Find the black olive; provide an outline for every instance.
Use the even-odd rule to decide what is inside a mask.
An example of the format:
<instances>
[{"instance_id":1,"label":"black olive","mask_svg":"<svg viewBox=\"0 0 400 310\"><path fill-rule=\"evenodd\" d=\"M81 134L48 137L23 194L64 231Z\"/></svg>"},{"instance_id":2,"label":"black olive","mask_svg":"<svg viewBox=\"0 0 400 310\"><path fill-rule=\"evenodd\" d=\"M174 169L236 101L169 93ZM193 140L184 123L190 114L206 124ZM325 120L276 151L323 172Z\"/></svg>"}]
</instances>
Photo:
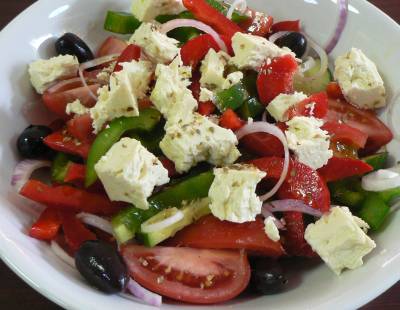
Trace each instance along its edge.
<instances>
[{"instance_id":1,"label":"black olive","mask_svg":"<svg viewBox=\"0 0 400 310\"><path fill-rule=\"evenodd\" d=\"M85 42L80 38L76 35L72 33L66 33L56 41L55 45L57 53L61 55L73 55L77 57L80 63L86 62L95 58L91 50Z\"/></svg>"},{"instance_id":2,"label":"black olive","mask_svg":"<svg viewBox=\"0 0 400 310\"><path fill-rule=\"evenodd\" d=\"M284 35L276 40L274 43L280 47L287 47L291 49L296 55L297 58L301 58L305 53L307 48L307 40L304 35L298 32L291 32L289 33Z\"/></svg>"},{"instance_id":3,"label":"black olive","mask_svg":"<svg viewBox=\"0 0 400 310\"><path fill-rule=\"evenodd\" d=\"M32 159L43 158L47 158L53 152L43 143L43 139L52 133L51 129L45 126L39 126L31 125L24 130L19 137L17 141L17 148L19 153L22 157Z\"/></svg>"},{"instance_id":4,"label":"black olive","mask_svg":"<svg viewBox=\"0 0 400 310\"><path fill-rule=\"evenodd\" d=\"M75 261L77 269L81 274L91 285L104 292L110 294L121 292L127 285L129 278L125 264L117 251L112 246L105 242L95 240L97 241L85 241L75 255Z\"/></svg>"},{"instance_id":5,"label":"black olive","mask_svg":"<svg viewBox=\"0 0 400 310\"><path fill-rule=\"evenodd\" d=\"M283 290L288 282L285 277L282 269L278 262L267 258L254 258L250 260L251 266L251 278L250 285L251 289L257 292L265 295L274 294L279 292Z\"/></svg>"}]
</instances>

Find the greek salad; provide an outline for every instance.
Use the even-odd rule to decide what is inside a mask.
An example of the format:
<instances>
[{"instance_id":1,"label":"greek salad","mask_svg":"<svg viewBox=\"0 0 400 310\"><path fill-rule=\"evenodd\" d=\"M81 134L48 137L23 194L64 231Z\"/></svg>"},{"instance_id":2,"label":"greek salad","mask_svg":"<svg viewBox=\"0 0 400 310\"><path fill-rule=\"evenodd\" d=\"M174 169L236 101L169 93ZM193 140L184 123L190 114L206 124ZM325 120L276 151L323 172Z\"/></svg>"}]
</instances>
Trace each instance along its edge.
<instances>
[{"instance_id":1,"label":"greek salad","mask_svg":"<svg viewBox=\"0 0 400 310\"><path fill-rule=\"evenodd\" d=\"M11 183L20 195L36 203L42 211L28 231L32 238L48 242L56 255L77 270L88 283L101 291L159 306L164 298L197 304L211 304L229 301L246 291L264 295L285 292L288 280L281 262L290 262L297 257L321 260L338 276L345 270L361 267L365 256L375 249L376 244L367 233L382 230L400 195L400 167L390 167L385 147L393 138L393 133L377 116L377 109L387 106L385 84L374 62L367 56L368 52L354 47L331 63L332 71L328 68L330 52L334 49L345 24L347 8L341 4L341 19L335 35L326 47L321 47L303 31L300 21L275 21L269 13L253 11L243 0L228 3L217 0L133 0L130 12L107 11L104 27L111 34L95 52L77 34L65 33L55 43L56 57L32 61L28 68L31 84L55 119L49 124L31 125L20 134L16 147L23 160L16 166ZM49 167L49 179L37 178L34 171Z\"/></svg>"}]
</instances>

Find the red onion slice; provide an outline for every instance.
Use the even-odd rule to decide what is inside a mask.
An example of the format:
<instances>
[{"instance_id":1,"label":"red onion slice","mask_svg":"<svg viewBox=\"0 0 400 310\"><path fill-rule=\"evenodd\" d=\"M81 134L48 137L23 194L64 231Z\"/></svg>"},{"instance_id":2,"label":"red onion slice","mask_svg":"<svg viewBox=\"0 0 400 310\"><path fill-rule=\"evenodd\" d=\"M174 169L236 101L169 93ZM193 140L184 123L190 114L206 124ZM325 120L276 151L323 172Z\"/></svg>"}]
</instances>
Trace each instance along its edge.
<instances>
[{"instance_id":1,"label":"red onion slice","mask_svg":"<svg viewBox=\"0 0 400 310\"><path fill-rule=\"evenodd\" d=\"M49 93L54 93L58 91L60 89L70 84L76 83L77 82L81 82L81 78L77 77L74 78L65 80L58 82L54 84L45 91Z\"/></svg>"},{"instance_id":2,"label":"red onion slice","mask_svg":"<svg viewBox=\"0 0 400 310\"><path fill-rule=\"evenodd\" d=\"M132 278L128 283L127 288L132 294L144 302L150 305L157 307L161 307L162 303L162 296L161 296L150 291L140 285L135 281Z\"/></svg>"},{"instance_id":3,"label":"red onion slice","mask_svg":"<svg viewBox=\"0 0 400 310\"><path fill-rule=\"evenodd\" d=\"M285 199L287 200L278 200L270 202L265 203L263 206L263 212L299 212L317 217L321 217L323 215L321 211L317 210L306 204L303 201L299 200L289 199Z\"/></svg>"},{"instance_id":4,"label":"red onion slice","mask_svg":"<svg viewBox=\"0 0 400 310\"><path fill-rule=\"evenodd\" d=\"M235 9L239 9L237 10L242 13L247 10L247 4L246 0L235 0L230 6L229 10L227 12L226 16L228 19L232 19L233 11L234 13Z\"/></svg>"},{"instance_id":5,"label":"red onion slice","mask_svg":"<svg viewBox=\"0 0 400 310\"><path fill-rule=\"evenodd\" d=\"M400 174L397 172L390 169L381 169L366 175L362 179L362 188L367 191L379 192L396 188L400 186Z\"/></svg>"},{"instance_id":6,"label":"red onion slice","mask_svg":"<svg viewBox=\"0 0 400 310\"><path fill-rule=\"evenodd\" d=\"M277 32L273 34L269 37L269 41L272 43L273 43L277 42L275 41L282 37L291 32L287 31L280 31L278 32Z\"/></svg>"},{"instance_id":7,"label":"red onion slice","mask_svg":"<svg viewBox=\"0 0 400 310\"><path fill-rule=\"evenodd\" d=\"M331 53L338 43L340 39L348 20L348 0L339 0L339 11L340 9L339 21L337 27L336 27L334 35L327 45L325 49L328 54Z\"/></svg>"},{"instance_id":8,"label":"red onion slice","mask_svg":"<svg viewBox=\"0 0 400 310\"><path fill-rule=\"evenodd\" d=\"M170 21L163 24L160 30L161 33L167 34L168 32L177 28L184 27L192 27L200 30L211 35L223 51L227 52L227 48L224 42L219 35L214 29L207 25L199 21L190 19L175 19Z\"/></svg>"},{"instance_id":9,"label":"red onion slice","mask_svg":"<svg viewBox=\"0 0 400 310\"><path fill-rule=\"evenodd\" d=\"M246 125L236 132L236 135L239 140L245 136L254 133L264 132L265 133L270 134L278 138L281 142L284 148L284 164L282 173L278 181L271 191L268 192L264 195L259 198L263 201L265 201L273 196L279 189L282 185L285 180L288 173L289 167L289 158L290 160L288 145L285 134L276 126L265 122L254 122Z\"/></svg>"},{"instance_id":10,"label":"red onion slice","mask_svg":"<svg viewBox=\"0 0 400 310\"><path fill-rule=\"evenodd\" d=\"M64 249L62 249L56 241L52 240L51 243L51 249L55 255L59 258L64 262L70 266L74 268L76 268L75 265L75 261L73 257L72 257L67 253L66 253Z\"/></svg>"},{"instance_id":11,"label":"red onion slice","mask_svg":"<svg viewBox=\"0 0 400 310\"><path fill-rule=\"evenodd\" d=\"M19 193L23 186L24 186L31 176L33 172L39 169L47 167L51 167L51 162L42 160L24 160L17 164L17 165L14 170L12 177L11 182L12 187Z\"/></svg>"},{"instance_id":12,"label":"red onion slice","mask_svg":"<svg viewBox=\"0 0 400 310\"><path fill-rule=\"evenodd\" d=\"M82 212L77 215L77 218L81 220L84 224L95 227L111 235L113 235L113 230L110 222L103 218L93 214L87 213Z\"/></svg>"},{"instance_id":13,"label":"red onion slice","mask_svg":"<svg viewBox=\"0 0 400 310\"><path fill-rule=\"evenodd\" d=\"M79 67L78 74L79 72L79 77L82 83L88 90L90 95L93 99L97 100L97 95L94 94L88 86L86 80L83 75L83 72L86 70L100 65L106 63L116 60L119 56L119 54L111 54L113 55L109 55L94 59L90 61L81 64Z\"/></svg>"}]
</instances>

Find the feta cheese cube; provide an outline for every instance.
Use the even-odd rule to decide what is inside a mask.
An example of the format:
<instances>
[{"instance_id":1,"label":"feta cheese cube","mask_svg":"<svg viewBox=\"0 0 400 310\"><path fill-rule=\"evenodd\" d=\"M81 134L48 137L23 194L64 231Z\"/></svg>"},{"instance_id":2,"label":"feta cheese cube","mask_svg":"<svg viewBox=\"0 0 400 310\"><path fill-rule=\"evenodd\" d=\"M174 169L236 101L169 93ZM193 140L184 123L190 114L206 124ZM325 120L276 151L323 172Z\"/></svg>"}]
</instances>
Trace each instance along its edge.
<instances>
[{"instance_id":1,"label":"feta cheese cube","mask_svg":"<svg viewBox=\"0 0 400 310\"><path fill-rule=\"evenodd\" d=\"M30 64L28 69L30 77L31 83L35 89L39 94L43 94L44 92L53 82L70 77L76 76L79 66L78 60L75 56L67 55L59 55L61 56L54 57L47 60L38 60Z\"/></svg>"},{"instance_id":2,"label":"feta cheese cube","mask_svg":"<svg viewBox=\"0 0 400 310\"><path fill-rule=\"evenodd\" d=\"M288 129L285 133L287 138L289 148L295 153L298 161L316 170L327 164L329 159L333 156L333 152L329 149L330 145L330 138L327 132L321 129L323 122L322 120L312 117L295 117L286 123L288 125Z\"/></svg>"},{"instance_id":3,"label":"feta cheese cube","mask_svg":"<svg viewBox=\"0 0 400 310\"><path fill-rule=\"evenodd\" d=\"M363 257L372 251L376 246L375 242L366 235L362 228L365 224L360 225L360 219L353 216L347 207L333 207L328 215L326 214L314 224L308 225L305 232L305 240L310 244L312 248L337 275L340 275L344 268L353 269L363 266Z\"/></svg>"},{"instance_id":4,"label":"feta cheese cube","mask_svg":"<svg viewBox=\"0 0 400 310\"><path fill-rule=\"evenodd\" d=\"M378 71L376 66L360 49L352 48L351 51L344 55L337 58L335 64L335 70L334 75L339 84L346 99L354 105L362 109L374 109L384 107L386 104L386 92L383 80Z\"/></svg>"},{"instance_id":5,"label":"feta cheese cube","mask_svg":"<svg viewBox=\"0 0 400 310\"><path fill-rule=\"evenodd\" d=\"M307 97L304 93L300 92L296 92L293 94L282 94L278 95L275 99L271 101L267 107L268 113L278 122L286 122L288 119L287 111L292 107L296 105L303 100L307 99Z\"/></svg>"},{"instance_id":6,"label":"feta cheese cube","mask_svg":"<svg viewBox=\"0 0 400 310\"><path fill-rule=\"evenodd\" d=\"M242 72L240 71L236 71L238 72L235 72L228 74L222 86L222 89L228 89L234 85L238 84L242 80L244 76Z\"/></svg>"},{"instance_id":7,"label":"feta cheese cube","mask_svg":"<svg viewBox=\"0 0 400 310\"><path fill-rule=\"evenodd\" d=\"M78 99L73 102L68 104L67 105L66 110L66 114L69 115L73 114L78 115L83 115L89 113L90 109L81 104L80 100Z\"/></svg>"},{"instance_id":8,"label":"feta cheese cube","mask_svg":"<svg viewBox=\"0 0 400 310\"><path fill-rule=\"evenodd\" d=\"M268 216L265 220L264 223L265 227L264 228L265 232L269 239L270 239L275 242L279 241L280 240L280 236L279 231L275 223L276 218L275 220L272 216Z\"/></svg>"},{"instance_id":9,"label":"feta cheese cube","mask_svg":"<svg viewBox=\"0 0 400 310\"><path fill-rule=\"evenodd\" d=\"M200 91L199 100L201 102L205 102L210 101L214 103L216 100L216 94L212 91L206 88L202 87L200 87Z\"/></svg>"},{"instance_id":10,"label":"feta cheese cube","mask_svg":"<svg viewBox=\"0 0 400 310\"><path fill-rule=\"evenodd\" d=\"M115 62L111 62L110 65L104 68L96 75L96 79L101 82L105 84L109 84L111 74L113 73L115 68L116 62L114 61Z\"/></svg>"},{"instance_id":11,"label":"feta cheese cube","mask_svg":"<svg viewBox=\"0 0 400 310\"><path fill-rule=\"evenodd\" d=\"M256 220L257 215L261 213L262 202L255 193L257 184L266 176L266 173L259 170L255 166L238 164L227 167L214 169L215 178L209 190L209 197L211 201L210 207L212 214L221 220L225 220L237 223L242 223Z\"/></svg>"},{"instance_id":12,"label":"feta cheese cube","mask_svg":"<svg viewBox=\"0 0 400 310\"><path fill-rule=\"evenodd\" d=\"M181 0L134 0L132 4L131 11L136 18L141 21L148 22L154 20L157 16L162 15L173 15L178 14L186 10Z\"/></svg>"},{"instance_id":13,"label":"feta cheese cube","mask_svg":"<svg viewBox=\"0 0 400 310\"><path fill-rule=\"evenodd\" d=\"M233 65L237 66L240 70L245 69L252 69L257 71L266 60L278 57L289 54L295 57L295 54L287 48L281 48L266 39L262 37L238 32L232 38L232 47L234 51L234 57L230 61Z\"/></svg>"},{"instance_id":14,"label":"feta cheese cube","mask_svg":"<svg viewBox=\"0 0 400 310\"><path fill-rule=\"evenodd\" d=\"M123 138L110 149L100 160L95 166L95 170L101 181L110 199L114 201L122 201L130 203L141 209L148 209L148 204L147 199L152 193L155 186L160 186L169 182L168 172L157 158L145 148L137 140L128 138Z\"/></svg>"},{"instance_id":15,"label":"feta cheese cube","mask_svg":"<svg viewBox=\"0 0 400 310\"><path fill-rule=\"evenodd\" d=\"M156 73L157 80L150 98L153 103L161 113L162 113L169 123L175 123L180 120L191 119L193 113L197 107L197 102L193 96L191 91L187 88L191 83L189 79L191 76L191 68L183 65L180 55L168 66L160 64L157 66Z\"/></svg>"},{"instance_id":16,"label":"feta cheese cube","mask_svg":"<svg viewBox=\"0 0 400 310\"><path fill-rule=\"evenodd\" d=\"M176 46L180 43L177 40L170 38L166 35L158 31L160 27L156 24L148 23L143 23L135 32L130 39L129 42L137 45L141 47L148 57L155 63L161 63L165 64L170 62L177 56L179 52L179 48Z\"/></svg>"},{"instance_id":17,"label":"feta cheese cube","mask_svg":"<svg viewBox=\"0 0 400 310\"><path fill-rule=\"evenodd\" d=\"M127 62L121 64L123 68L122 72L127 75L127 77L131 85L131 87L135 95L138 99L142 99L146 96L155 68L151 62L142 60L137 61Z\"/></svg>"},{"instance_id":18,"label":"feta cheese cube","mask_svg":"<svg viewBox=\"0 0 400 310\"><path fill-rule=\"evenodd\" d=\"M215 124L206 117L193 113L191 120L180 121L167 127L165 136L161 142L160 147L163 152L169 159L173 161L178 172L182 173L187 171L198 163L203 161L207 161L212 164L218 166L222 166L227 164L231 164L237 160L240 155L240 153L236 147L238 141L234 133L230 130L221 127Z\"/></svg>"},{"instance_id":19,"label":"feta cheese cube","mask_svg":"<svg viewBox=\"0 0 400 310\"><path fill-rule=\"evenodd\" d=\"M203 60L200 68L201 76L200 82L202 87L205 87L211 90L216 89L221 89L225 81L224 73L225 67L228 63L230 56L226 53L222 51L218 52L211 48Z\"/></svg>"}]
</instances>

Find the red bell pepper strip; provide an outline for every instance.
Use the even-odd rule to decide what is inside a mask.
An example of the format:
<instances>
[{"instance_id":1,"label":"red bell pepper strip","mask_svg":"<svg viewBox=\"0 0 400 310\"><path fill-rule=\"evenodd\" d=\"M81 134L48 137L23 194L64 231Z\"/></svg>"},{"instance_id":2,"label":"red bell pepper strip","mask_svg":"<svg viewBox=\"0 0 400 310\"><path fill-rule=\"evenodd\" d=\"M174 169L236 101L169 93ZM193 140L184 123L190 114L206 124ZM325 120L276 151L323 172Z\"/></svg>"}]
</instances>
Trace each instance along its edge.
<instances>
[{"instance_id":1,"label":"red bell pepper strip","mask_svg":"<svg viewBox=\"0 0 400 310\"><path fill-rule=\"evenodd\" d=\"M312 116L318 118L324 118L328 111L328 98L325 92L314 94L307 98L288 110L288 118L291 119L296 116Z\"/></svg>"},{"instance_id":2,"label":"red bell pepper strip","mask_svg":"<svg viewBox=\"0 0 400 310\"><path fill-rule=\"evenodd\" d=\"M326 91L329 98L335 99L339 99L344 100L344 97L341 89L338 83L336 82L330 82L327 86Z\"/></svg>"},{"instance_id":3,"label":"red bell pepper strip","mask_svg":"<svg viewBox=\"0 0 400 310\"><path fill-rule=\"evenodd\" d=\"M232 109L227 109L222 115L220 118L219 123L220 126L235 131L239 129L244 126L245 122L242 120L240 118Z\"/></svg>"},{"instance_id":4,"label":"red bell pepper strip","mask_svg":"<svg viewBox=\"0 0 400 310\"><path fill-rule=\"evenodd\" d=\"M118 72L122 70L123 68L121 64L125 62L130 62L134 60L138 61L140 59L141 53L141 48L135 44L131 44L126 47L126 48L121 54L117 60L117 62L114 69L114 72Z\"/></svg>"},{"instance_id":5,"label":"red bell pepper strip","mask_svg":"<svg viewBox=\"0 0 400 310\"><path fill-rule=\"evenodd\" d=\"M46 208L42 213L39 218L32 226L29 232L29 235L34 238L41 240L53 240L57 235L62 223L62 220L58 210L50 208Z\"/></svg>"},{"instance_id":6,"label":"red bell pepper strip","mask_svg":"<svg viewBox=\"0 0 400 310\"><path fill-rule=\"evenodd\" d=\"M214 49L216 52L220 51L220 47L216 42L211 35L207 34L203 34L188 41L183 45L180 51L182 60L185 66L190 66L194 69L197 68L198 64L202 61L210 49Z\"/></svg>"},{"instance_id":7,"label":"red bell pepper strip","mask_svg":"<svg viewBox=\"0 0 400 310\"><path fill-rule=\"evenodd\" d=\"M70 163L68 166L66 174L64 180L64 182L68 183L75 182L79 182L83 184L83 183L85 180L86 171L86 167L83 165L74 163Z\"/></svg>"},{"instance_id":8,"label":"red bell pepper strip","mask_svg":"<svg viewBox=\"0 0 400 310\"><path fill-rule=\"evenodd\" d=\"M326 182L337 181L353 176L360 176L373 171L373 167L361 160L357 159L350 158L346 158L332 157L328 162L328 164L318 170L318 171L321 176Z\"/></svg>"},{"instance_id":9,"label":"red bell pepper strip","mask_svg":"<svg viewBox=\"0 0 400 310\"><path fill-rule=\"evenodd\" d=\"M300 32L300 20L294 20L292 21L286 21L278 22L272 25L271 32L274 33L282 31Z\"/></svg>"},{"instance_id":10,"label":"red bell pepper strip","mask_svg":"<svg viewBox=\"0 0 400 310\"><path fill-rule=\"evenodd\" d=\"M189 11L193 13L196 19L202 22L211 26L217 32L222 35L226 35L230 40L236 32L243 32L241 28L217 10L211 6L204 0L183 0L183 4Z\"/></svg>"},{"instance_id":11,"label":"red bell pepper strip","mask_svg":"<svg viewBox=\"0 0 400 310\"><path fill-rule=\"evenodd\" d=\"M260 99L263 104L267 105L277 96L282 93L292 93L294 89L293 86L293 77L297 70L298 66L295 58L290 55L283 55L285 56L274 58L270 64L265 63L262 67L257 80L257 88Z\"/></svg>"},{"instance_id":12,"label":"red bell pepper strip","mask_svg":"<svg viewBox=\"0 0 400 310\"><path fill-rule=\"evenodd\" d=\"M67 122L67 130L70 135L80 141L82 141L90 143L94 141L95 137L93 133L93 129L92 124L93 121L88 112L87 114L81 115L77 115L73 118Z\"/></svg>"},{"instance_id":13,"label":"red bell pepper strip","mask_svg":"<svg viewBox=\"0 0 400 310\"><path fill-rule=\"evenodd\" d=\"M240 144L253 154L260 156L271 156L284 157L284 149L282 144L278 138L272 135L265 133L253 133L255 134L250 134L244 137L240 140Z\"/></svg>"},{"instance_id":14,"label":"red bell pepper strip","mask_svg":"<svg viewBox=\"0 0 400 310\"><path fill-rule=\"evenodd\" d=\"M49 147L54 150L65 153L79 156L85 159L87 158L90 150L91 144L86 142L82 142L69 136L65 130L63 131L58 131L51 134L44 139L44 143Z\"/></svg>"},{"instance_id":15,"label":"red bell pepper strip","mask_svg":"<svg viewBox=\"0 0 400 310\"><path fill-rule=\"evenodd\" d=\"M328 131L331 137L331 142L340 142L346 145L356 147L357 149L364 148L367 142L368 134L357 129L347 125L347 124L335 122L331 122L327 121L322 127L322 129Z\"/></svg>"},{"instance_id":16,"label":"red bell pepper strip","mask_svg":"<svg viewBox=\"0 0 400 310\"><path fill-rule=\"evenodd\" d=\"M87 191L66 185L60 186L50 186L36 180L29 180L24 186L19 193L24 197L43 204L49 207L65 211L76 212L84 212L102 215L113 215L121 210L122 204L110 201L107 196L99 194L87 192Z\"/></svg>"},{"instance_id":17,"label":"red bell pepper strip","mask_svg":"<svg viewBox=\"0 0 400 310\"><path fill-rule=\"evenodd\" d=\"M96 240L97 238L95 234L85 227L83 223L78 219L76 218L76 214L67 212L62 213L62 224L65 240L67 244L73 252L76 252L85 241L92 240Z\"/></svg>"}]
</instances>

